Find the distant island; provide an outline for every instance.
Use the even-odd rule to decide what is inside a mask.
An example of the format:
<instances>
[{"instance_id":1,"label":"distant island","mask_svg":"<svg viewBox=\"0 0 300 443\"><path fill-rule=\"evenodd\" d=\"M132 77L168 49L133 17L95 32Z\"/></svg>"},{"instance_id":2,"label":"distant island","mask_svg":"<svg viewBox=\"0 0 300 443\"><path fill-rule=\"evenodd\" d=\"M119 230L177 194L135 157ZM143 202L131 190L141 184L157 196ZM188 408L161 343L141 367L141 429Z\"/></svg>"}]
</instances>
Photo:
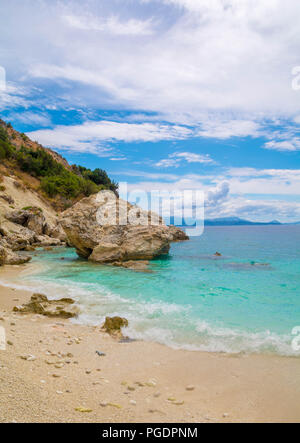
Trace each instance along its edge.
<instances>
[{"instance_id":1,"label":"distant island","mask_svg":"<svg viewBox=\"0 0 300 443\"><path fill-rule=\"evenodd\" d=\"M283 225L286 223L280 223L279 221L275 220L268 222L255 222L239 218L240 217L223 217L225 218L208 219L204 221L204 225L207 226L233 226L260 225ZM288 223L291 224L300 224L300 222L296 222L294 223Z\"/></svg>"}]
</instances>

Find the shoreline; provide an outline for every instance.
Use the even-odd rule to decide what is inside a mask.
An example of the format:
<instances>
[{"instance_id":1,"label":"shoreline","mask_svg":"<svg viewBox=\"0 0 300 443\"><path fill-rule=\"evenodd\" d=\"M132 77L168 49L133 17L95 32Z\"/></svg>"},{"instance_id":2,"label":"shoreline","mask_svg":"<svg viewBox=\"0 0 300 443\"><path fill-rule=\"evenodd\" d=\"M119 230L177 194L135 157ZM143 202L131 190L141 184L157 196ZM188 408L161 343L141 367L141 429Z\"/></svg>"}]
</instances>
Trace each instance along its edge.
<instances>
[{"instance_id":1,"label":"shoreline","mask_svg":"<svg viewBox=\"0 0 300 443\"><path fill-rule=\"evenodd\" d=\"M242 354L237 355L208 353L197 351L176 350L160 344L140 341L121 343L101 331L99 327L74 324L67 320L45 318L38 315L21 315L12 312L12 308L29 300L31 292L0 285L0 326L5 327L7 340L13 345L7 345L5 352L0 350L0 422L110 422L194 422L300 422L300 358L270 355ZM1 267L0 281L3 275L7 281L17 273L25 271L28 266ZM34 361L22 360L23 355L34 355ZM103 358L96 355L97 350L106 354ZM137 355L143 355L143 359L138 359Z\"/></svg>"}]
</instances>

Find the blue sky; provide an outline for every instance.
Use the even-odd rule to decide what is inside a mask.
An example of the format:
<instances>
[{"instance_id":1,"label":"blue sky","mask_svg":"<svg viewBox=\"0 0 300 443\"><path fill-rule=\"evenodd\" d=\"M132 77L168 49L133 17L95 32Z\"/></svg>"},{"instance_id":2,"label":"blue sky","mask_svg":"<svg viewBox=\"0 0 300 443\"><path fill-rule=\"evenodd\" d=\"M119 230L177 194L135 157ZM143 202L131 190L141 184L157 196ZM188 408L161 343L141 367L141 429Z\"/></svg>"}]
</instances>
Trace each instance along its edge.
<instances>
[{"instance_id":1,"label":"blue sky","mask_svg":"<svg viewBox=\"0 0 300 443\"><path fill-rule=\"evenodd\" d=\"M87 166L104 168L116 181L128 181L130 189L181 191L185 189L200 189L206 193L206 217L238 216L260 221L276 219L286 222L300 220L300 78L300 55L299 0L259 0L132 0L47 0L13 0L0 3L1 28L0 65L6 70L7 88L0 92L0 116L34 139L57 150L71 162Z\"/></svg>"}]
</instances>

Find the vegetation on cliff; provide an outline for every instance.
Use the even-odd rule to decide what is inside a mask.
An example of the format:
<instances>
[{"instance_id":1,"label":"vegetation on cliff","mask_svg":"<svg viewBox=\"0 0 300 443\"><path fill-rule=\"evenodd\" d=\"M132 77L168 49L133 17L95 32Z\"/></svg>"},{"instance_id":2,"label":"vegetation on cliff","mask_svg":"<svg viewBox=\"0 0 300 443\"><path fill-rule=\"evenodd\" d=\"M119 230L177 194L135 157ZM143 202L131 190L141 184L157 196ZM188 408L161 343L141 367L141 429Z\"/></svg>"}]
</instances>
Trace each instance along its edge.
<instances>
[{"instance_id":1,"label":"vegetation on cliff","mask_svg":"<svg viewBox=\"0 0 300 443\"><path fill-rule=\"evenodd\" d=\"M0 159L1 163L6 162L10 167L17 168L40 181L40 189L44 194L50 198L61 197L67 202L83 196L88 196L104 189L108 189L117 192L118 185L108 177L107 173L103 170L98 168L93 171L84 167L75 165L71 167L65 161L52 151L44 148L42 146L30 141L24 134L20 134L13 130L10 124L6 125L3 121L0 121ZM17 136L22 144L18 146L15 142Z\"/></svg>"}]
</instances>

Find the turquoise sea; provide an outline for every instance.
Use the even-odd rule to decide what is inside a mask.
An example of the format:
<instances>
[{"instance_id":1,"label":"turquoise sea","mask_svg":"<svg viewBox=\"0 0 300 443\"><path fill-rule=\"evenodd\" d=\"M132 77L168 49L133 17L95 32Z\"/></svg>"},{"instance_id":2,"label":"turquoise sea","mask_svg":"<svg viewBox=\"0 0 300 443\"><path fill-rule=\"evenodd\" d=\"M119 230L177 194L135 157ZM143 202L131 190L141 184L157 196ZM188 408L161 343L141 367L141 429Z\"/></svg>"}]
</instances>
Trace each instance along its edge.
<instances>
[{"instance_id":1,"label":"turquoise sea","mask_svg":"<svg viewBox=\"0 0 300 443\"><path fill-rule=\"evenodd\" d=\"M159 342L177 348L218 352L252 352L275 353L287 355L300 355L291 345L293 328L300 325L300 226L242 226L238 227L207 227L202 237L193 237L187 242L173 244L169 256L153 261L150 274L88 263L78 258L73 249L57 249L52 252L39 251L32 262L40 265L37 272L21 279L17 285L41 292L53 297L71 296L81 305L82 313L76 322L101 324L105 316L119 315L128 318L130 325L125 334L132 338ZM216 251L223 255L219 259L213 255Z\"/></svg>"}]
</instances>

